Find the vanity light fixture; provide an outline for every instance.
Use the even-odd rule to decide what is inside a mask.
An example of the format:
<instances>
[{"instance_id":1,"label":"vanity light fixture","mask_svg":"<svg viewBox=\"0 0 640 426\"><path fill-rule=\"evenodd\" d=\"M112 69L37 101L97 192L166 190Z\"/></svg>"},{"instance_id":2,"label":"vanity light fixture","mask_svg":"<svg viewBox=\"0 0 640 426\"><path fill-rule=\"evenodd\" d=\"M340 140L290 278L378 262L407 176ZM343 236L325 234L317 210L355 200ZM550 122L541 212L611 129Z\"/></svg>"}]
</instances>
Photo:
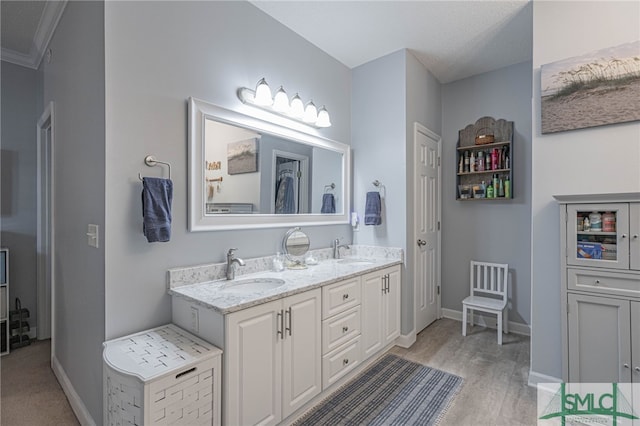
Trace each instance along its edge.
<instances>
[{"instance_id":1,"label":"vanity light fixture","mask_svg":"<svg viewBox=\"0 0 640 426\"><path fill-rule=\"evenodd\" d=\"M282 85L276 92L275 96L272 97L271 91L264 77L258 81L255 91L245 87L238 89L238 97L244 103L263 109L272 113L310 125L317 128L325 128L331 126L329 114L325 106L318 110L313 102L309 100L306 107L297 92L290 101Z\"/></svg>"}]
</instances>

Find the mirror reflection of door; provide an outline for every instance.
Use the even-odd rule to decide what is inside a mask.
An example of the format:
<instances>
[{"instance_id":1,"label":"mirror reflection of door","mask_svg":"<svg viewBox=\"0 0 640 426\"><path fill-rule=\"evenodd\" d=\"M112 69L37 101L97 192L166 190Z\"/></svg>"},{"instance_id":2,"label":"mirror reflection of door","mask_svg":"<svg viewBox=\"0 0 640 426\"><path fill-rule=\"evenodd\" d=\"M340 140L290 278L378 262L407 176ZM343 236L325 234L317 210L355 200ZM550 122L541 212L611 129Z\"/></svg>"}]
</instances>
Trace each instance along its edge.
<instances>
[{"instance_id":1,"label":"mirror reflection of door","mask_svg":"<svg viewBox=\"0 0 640 426\"><path fill-rule=\"evenodd\" d=\"M275 177L273 187L274 192L272 212L276 214L289 214L308 213L308 157L290 153L274 152L274 165Z\"/></svg>"}]
</instances>

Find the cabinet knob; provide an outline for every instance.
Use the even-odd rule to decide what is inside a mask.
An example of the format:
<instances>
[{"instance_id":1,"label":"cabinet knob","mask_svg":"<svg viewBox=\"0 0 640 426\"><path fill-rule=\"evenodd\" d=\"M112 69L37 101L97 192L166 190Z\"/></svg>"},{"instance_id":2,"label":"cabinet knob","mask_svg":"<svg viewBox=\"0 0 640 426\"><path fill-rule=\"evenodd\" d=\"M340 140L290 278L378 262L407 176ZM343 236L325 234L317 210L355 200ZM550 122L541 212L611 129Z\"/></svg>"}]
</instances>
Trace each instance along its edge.
<instances>
[{"instance_id":1,"label":"cabinet knob","mask_svg":"<svg viewBox=\"0 0 640 426\"><path fill-rule=\"evenodd\" d=\"M342 331L344 333L346 333L348 330L349 329L348 326L343 326Z\"/></svg>"},{"instance_id":2,"label":"cabinet knob","mask_svg":"<svg viewBox=\"0 0 640 426\"><path fill-rule=\"evenodd\" d=\"M349 359L343 359L343 365L347 365L349 363Z\"/></svg>"},{"instance_id":3,"label":"cabinet knob","mask_svg":"<svg viewBox=\"0 0 640 426\"><path fill-rule=\"evenodd\" d=\"M623 368L629 369L629 365L626 363L622 365L625 367Z\"/></svg>"},{"instance_id":4,"label":"cabinet knob","mask_svg":"<svg viewBox=\"0 0 640 426\"><path fill-rule=\"evenodd\" d=\"M627 234L622 234L621 237L622 239L626 239L627 238Z\"/></svg>"},{"instance_id":5,"label":"cabinet knob","mask_svg":"<svg viewBox=\"0 0 640 426\"><path fill-rule=\"evenodd\" d=\"M639 235L638 234L634 234L633 237L633 239L638 239L639 237Z\"/></svg>"},{"instance_id":6,"label":"cabinet knob","mask_svg":"<svg viewBox=\"0 0 640 426\"><path fill-rule=\"evenodd\" d=\"M349 294L343 294L343 300L347 300L349 298Z\"/></svg>"},{"instance_id":7,"label":"cabinet knob","mask_svg":"<svg viewBox=\"0 0 640 426\"><path fill-rule=\"evenodd\" d=\"M635 367L634 370L639 373L640 373L640 367Z\"/></svg>"},{"instance_id":8,"label":"cabinet knob","mask_svg":"<svg viewBox=\"0 0 640 426\"><path fill-rule=\"evenodd\" d=\"M598 279L596 279L595 282L596 284L600 284L600 280Z\"/></svg>"}]
</instances>

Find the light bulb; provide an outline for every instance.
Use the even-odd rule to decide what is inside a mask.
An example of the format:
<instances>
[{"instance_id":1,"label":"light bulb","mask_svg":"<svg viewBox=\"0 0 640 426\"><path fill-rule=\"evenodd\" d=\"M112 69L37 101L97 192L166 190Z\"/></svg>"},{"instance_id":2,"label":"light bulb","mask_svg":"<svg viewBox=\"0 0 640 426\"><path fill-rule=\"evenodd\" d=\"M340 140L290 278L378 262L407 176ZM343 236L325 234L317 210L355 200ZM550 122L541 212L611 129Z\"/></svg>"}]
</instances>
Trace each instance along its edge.
<instances>
[{"instance_id":1,"label":"light bulb","mask_svg":"<svg viewBox=\"0 0 640 426\"><path fill-rule=\"evenodd\" d=\"M304 114L304 105L301 99L297 93L296 93L292 99L291 102L290 115L296 118L302 118Z\"/></svg>"},{"instance_id":2,"label":"light bulb","mask_svg":"<svg viewBox=\"0 0 640 426\"><path fill-rule=\"evenodd\" d=\"M311 100L307 105L304 112L303 121L307 122L308 123L315 123L318 117L317 116L317 110L313 102Z\"/></svg>"},{"instance_id":3,"label":"light bulb","mask_svg":"<svg viewBox=\"0 0 640 426\"><path fill-rule=\"evenodd\" d=\"M326 106L322 106L318 112L316 124L316 126L326 128L324 127L329 127L331 126L330 117L328 112L325 107Z\"/></svg>"},{"instance_id":4,"label":"light bulb","mask_svg":"<svg viewBox=\"0 0 640 426\"><path fill-rule=\"evenodd\" d=\"M289 111L289 100L287 95L285 91L281 85L276 93L274 98L273 109L278 112L285 113Z\"/></svg>"},{"instance_id":5,"label":"light bulb","mask_svg":"<svg viewBox=\"0 0 640 426\"><path fill-rule=\"evenodd\" d=\"M263 106L268 106L272 105L273 101L270 89L265 79L263 78L257 83L254 100L255 104Z\"/></svg>"}]
</instances>

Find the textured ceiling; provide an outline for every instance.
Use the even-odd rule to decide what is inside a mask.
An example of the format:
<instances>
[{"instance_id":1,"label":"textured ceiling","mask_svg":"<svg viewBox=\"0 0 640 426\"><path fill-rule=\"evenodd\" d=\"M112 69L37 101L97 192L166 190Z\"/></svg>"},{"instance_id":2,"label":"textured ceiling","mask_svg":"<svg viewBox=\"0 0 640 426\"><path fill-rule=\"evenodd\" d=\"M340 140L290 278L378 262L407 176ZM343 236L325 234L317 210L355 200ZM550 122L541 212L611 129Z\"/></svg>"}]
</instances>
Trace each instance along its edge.
<instances>
[{"instance_id":1,"label":"textured ceiling","mask_svg":"<svg viewBox=\"0 0 640 426\"><path fill-rule=\"evenodd\" d=\"M18 53L26 55L30 53L34 43L34 39L46 2L42 1L3 1L0 2L1 25L0 37L2 48L11 50Z\"/></svg>"},{"instance_id":2,"label":"textured ceiling","mask_svg":"<svg viewBox=\"0 0 640 426\"><path fill-rule=\"evenodd\" d=\"M443 84L531 59L532 51L532 5L526 1L356 1L334 0L330 1L251 1L254 5L347 66L353 68L403 48L408 48Z\"/></svg>"}]
</instances>

